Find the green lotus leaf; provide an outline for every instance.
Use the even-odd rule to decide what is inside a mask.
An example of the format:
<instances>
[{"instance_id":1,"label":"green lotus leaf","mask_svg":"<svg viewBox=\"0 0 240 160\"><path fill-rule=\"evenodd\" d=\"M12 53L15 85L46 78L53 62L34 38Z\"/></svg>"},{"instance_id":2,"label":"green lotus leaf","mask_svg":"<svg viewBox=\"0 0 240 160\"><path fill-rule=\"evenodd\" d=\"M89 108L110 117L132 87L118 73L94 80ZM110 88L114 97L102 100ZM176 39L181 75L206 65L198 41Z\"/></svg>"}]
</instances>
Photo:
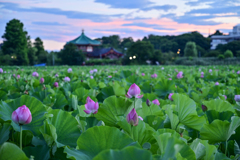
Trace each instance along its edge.
<instances>
[{"instance_id":1,"label":"green lotus leaf","mask_svg":"<svg viewBox=\"0 0 240 160\"><path fill-rule=\"evenodd\" d=\"M118 129L113 127L103 126L97 126L90 128L85 132L81 134L77 141L78 149L83 152L91 158L95 157L97 154L104 150L111 149L122 149L128 146L134 146L139 147L141 146L137 143L139 142L134 142L129 136L123 133Z\"/></svg>"},{"instance_id":2,"label":"green lotus leaf","mask_svg":"<svg viewBox=\"0 0 240 160\"><path fill-rule=\"evenodd\" d=\"M176 88L175 89L175 85L174 81L171 81L165 78L162 78L157 84L154 88L155 90L155 92L158 96L163 98L170 93L172 93Z\"/></svg>"},{"instance_id":3,"label":"green lotus leaf","mask_svg":"<svg viewBox=\"0 0 240 160\"><path fill-rule=\"evenodd\" d=\"M197 160L201 160L206 154L206 147L202 144L200 139L196 139L191 143L190 147L194 152L196 156L196 158Z\"/></svg>"},{"instance_id":4,"label":"green lotus leaf","mask_svg":"<svg viewBox=\"0 0 240 160\"><path fill-rule=\"evenodd\" d=\"M0 151L0 159L3 160L28 160L27 155L26 157L25 153L16 145L12 143L6 142L1 146Z\"/></svg>"},{"instance_id":5,"label":"green lotus leaf","mask_svg":"<svg viewBox=\"0 0 240 160\"><path fill-rule=\"evenodd\" d=\"M164 159L172 159L176 158L177 154L180 153L182 157L187 159L196 160L196 156L193 150L182 140L173 135L174 134L168 133L164 133L160 134L155 134L154 136L158 143L161 154L161 158Z\"/></svg>"},{"instance_id":6,"label":"green lotus leaf","mask_svg":"<svg viewBox=\"0 0 240 160\"><path fill-rule=\"evenodd\" d=\"M206 122L206 121L205 117L199 117L197 114L196 109L196 105L194 101L188 97L184 95L178 94L173 94L172 99L173 97L174 102L176 105L175 111L176 110L178 114L179 122L191 128L195 129L199 131Z\"/></svg>"},{"instance_id":7,"label":"green lotus leaf","mask_svg":"<svg viewBox=\"0 0 240 160\"><path fill-rule=\"evenodd\" d=\"M103 151L96 156L93 160L135 160L133 159L140 160L152 160L153 158L151 152L146 150L134 147L130 146L132 147L127 147L121 150L115 150L111 149L109 150Z\"/></svg>"},{"instance_id":8,"label":"green lotus leaf","mask_svg":"<svg viewBox=\"0 0 240 160\"><path fill-rule=\"evenodd\" d=\"M76 119L69 113L65 111L57 109L53 110L48 112L54 116L49 118L49 119L45 121L44 125L41 129L41 133L42 133L45 139L49 140L49 143L47 144L52 144L53 140L54 141L56 142L58 147L66 146L75 147L76 147L77 143L76 142L78 138L80 135L80 130L78 127L78 123Z\"/></svg>"},{"instance_id":9,"label":"green lotus leaf","mask_svg":"<svg viewBox=\"0 0 240 160\"><path fill-rule=\"evenodd\" d=\"M235 134L235 130L240 126L240 117L233 116L231 119L231 123L227 121L215 120L210 124L205 124L201 130L200 132L201 138L201 139L208 140L209 140L209 143L212 144L220 142L224 142L228 140L231 136L233 134Z\"/></svg>"},{"instance_id":10,"label":"green lotus leaf","mask_svg":"<svg viewBox=\"0 0 240 160\"><path fill-rule=\"evenodd\" d=\"M40 146L32 147L30 146L23 148L23 150L28 157L30 158L32 155L34 158L34 160L48 160L50 157L50 147L49 147L46 145L38 145Z\"/></svg>"},{"instance_id":11,"label":"green lotus leaf","mask_svg":"<svg viewBox=\"0 0 240 160\"><path fill-rule=\"evenodd\" d=\"M208 110L214 110L218 112L223 112L230 111L234 113L235 113L234 108L229 102L224 100L218 99L214 99L209 101L204 101L203 103L206 107L207 105Z\"/></svg>"},{"instance_id":12,"label":"green lotus leaf","mask_svg":"<svg viewBox=\"0 0 240 160\"><path fill-rule=\"evenodd\" d=\"M3 126L0 122L0 136L1 134L0 139L0 145L1 145L9 139L10 130L11 128L11 124L9 123L3 123Z\"/></svg>"},{"instance_id":13,"label":"green lotus leaf","mask_svg":"<svg viewBox=\"0 0 240 160\"><path fill-rule=\"evenodd\" d=\"M133 107L131 101L123 97L121 97L111 96L104 100L103 104L100 106L98 112L95 116L98 120L102 120L106 125L113 126L119 126L116 124L119 120L118 116L120 116L127 115Z\"/></svg>"},{"instance_id":14,"label":"green lotus leaf","mask_svg":"<svg viewBox=\"0 0 240 160\"><path fill-rule=\"evenodd\" d=\"M220 112L213 110L208 110L206 113L209 123L211 123L215 120L218 119L223 121L226 120L230 122L231 122L231 118L234 114L233 112L229 111Z\"/></svg>"},{"instance_id":15,"label":"green lotus leaf","mask_svg":"<svg viewBox=\"0 0 240 160\"><path fill-rule=\"evenodd\" d=\"M152 135L153 134L153 130L151 130L151 128L146 123L139 119L138 125L136 126L132 126L127 122L126 118L122 118L122 120L117 123L133 140L138 142L141 146L145 143L147 142L151 142L154 139Z\"/></svg>"}]
</instances>

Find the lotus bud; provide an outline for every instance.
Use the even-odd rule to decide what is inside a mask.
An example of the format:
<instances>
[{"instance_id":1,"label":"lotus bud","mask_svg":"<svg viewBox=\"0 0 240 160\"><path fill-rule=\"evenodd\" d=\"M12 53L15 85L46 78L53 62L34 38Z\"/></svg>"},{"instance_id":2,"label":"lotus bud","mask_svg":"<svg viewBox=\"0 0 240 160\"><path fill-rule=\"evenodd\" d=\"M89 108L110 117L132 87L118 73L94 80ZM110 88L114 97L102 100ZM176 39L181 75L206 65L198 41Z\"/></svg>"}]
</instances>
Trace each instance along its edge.
<instances>
[{"instance_id":1,"label":"lotus bud","mask_svg":"<svg viewBox=\"0 0 240 160\"><path fill-rule=\"evenodd\" d=\"M59 87L58 82L55 82L54 85L54 87L58 88Z\"/></svg>"},{"instance_id":2,"label":"lotus bud","mask_svg":"<svg viewBox=\"0 0 240 160\"><path fill-rule=\"evenodd\" d=\"M70 73L72 72L72 68L70 68L67 70L69 74Z\"/></svg>"},{"instance_id":3,"label":"lotus bud","mask_svg":"<svg viewBox=\"0 0 240 160\"><path fill-rule=\"evenodd\" d=\"M65 77L64 80L66 82L70 82L70 78L69 77Z\"/></svg>"},{"instance_id":4,"label":"lotus bud","mask_svg":"<svg viewBox=\"0 0 240 160\"><path fill-rule=\"evenodd\" d=\"M14 74L11 76L15 77L17 75Z\"/></svg>"},{"instance_id":5,"label":"lotus bud","mask_svg":"<svg viewBox=\"0 0 240 160\"><path fill-rule=\"evenodd\" d=\"M174 93L170 93L168 97L169 100L173 101L172 96Z\"/></svg>"},{"instance_id":6,"label":"lotus bud","mask_svg":"<svg viewBox=\"0 0 240 160\"><path fill-rule=\"evenodd\" d=\"M215 85L218 86L219 84L219 82L216 82Z\"/></svg>"},{"instance_id":7,"label":"lotus bud","mask_svg":"<svg viewBox=\"0 0 240 160\"><path fill-rule=\"evenodd\" d=\"M151 102L148 98L146 101L147 106L150 106L151 104Z\"/></svg>"},{"instance_id":8,"label":"lotus bud","mask_svg":"<svg viewBox=\"0 0 240 160\"><path fill-rule=\"evenodd\" d=\"M237 74L240 74L240 71L237 71Z\"/></svg>"},{"instance_id":9,"label":"lotus bud","mask_svg":"<svg viewBox=\"0 0 240 160\"><path fill-rule=\"evenodd\" d=\"M127 116L126 119L127 117L127 121L130 125L135 126L139 125L138 124L138 120L139 122L138 116L134 107Z\"/></svg>"},{"instance_id":10,"label":"lotus bud","mask_svg":"<svg viewBox=\"0 0 240 160\"><path fill-rule=\"evenodd\" d=\"M158 105L159 107L160 103L158 100L158 99L156 99L152 101L152 103Z\"/></svg>"},{"instance_id":11,"label":"lotus bud","mask_svg":"<svg viewBox=\"0 0 240 160\"><path fill-rule=\"evenodd\" d=\"M32 116L30 111L28 107L25 106L27 105L24 105L20 107L15 110L12 114L12 118L13 122L14 122L20 125L29 124L32 120Z\"/></svg>"},{"instance_id":12,"label":"lotus bud","mask_svg":"<svg viewBox=\"0 0 240 160\"><path fill-rule=\"evenodd\" d=\"M44 83L44 79L43 76L40 80L40 83L43 84Z\"/></svg>"},{"instance_id":13,"label":"lotus bud","mask_svg":"<svg viewBox=\"0 0 240 160\"><path fill-rule=\"evenodd\" d=\"M177 75L177 79L183 78L183 72L181 70Z\"/></svg>"},{"instance_id":14,"label":"lotus bud","mask_svg":"<svg viewBox=\"0 0 240 160\"><path fill-rule=\"evenodd\" d=\"M4 69L0 68L0 72L2 75L3 71L3 70Z\"/></svg>"},{"instance_id":15,"label":"lotus bud","mask_svg":"<svg viewBox=\"0 0 240 160\"><path fill-rule=\"evenodd\" d=\"M207 111L207 107L204 105L202 105L202 109L203 111Z\"/></svg>"},{"instance_id":16,"label":"lotus bud","mask_svg":"<svg viewBox=\"0 0 240 160\"><path fill-rule=\"evenodd\" d=\"M98 102L95 103L90 97L87 97L87 103L85 105L86 110L83 111L87 114L92 114L90 113L96 114L98 112L99 106Z\"/></svg>"},{"instance_id":17,"label":"lotus bud","mask_svg":"<svg viewBox=\"0 0 240 160\"><path fill-rule=\"evenodd\" d=\"M33 72L32 75L34 77L38 77L40 75L36 72Z\"/></svg>"},{"instance_id":18,"label":"lotus bud","mask_svg":"<svg viewBox=\"0 0 240 160\"><path fill-rule=\"evenodd\" d=\"M136 98L142 98L143 96L144 95L140 95L140 91L141 92L139 87L135 84L135 83L131 85L127 93L126 97L129 98L135 97Z\"/></svg>"},{"instance_id":19,"label":"lotus bud","mask_svg":"<svg viewBox=\"0 0 240 160\"><path fill-rule=\"evenodd\" d=\"M157 78L157 74L155 73L152 75L150 76L153 78Z\"/></svg>"},{"instance_id":20,"label":"lotus bud","mask_svg":"<svg viewBox=\"0 0 240 160\"><path fill-rule=\"evenodd\" d=\"M145 76L145 73L140 74L143 76Z\"/></svg>"},{"instance_id":21,"label":"lotus bud","mask_svg":"<svg viewBox=\"0 0 240 160\"><path fill-rule=\"evenodd\" d=\"M17 75L17 79L20 79L20 75Z\"/></svg>"},{"instance_id":22,"label":"lotus bud","mask_svg":"<svg viewBox=\"0 0 240 160\"><path fill-rule=\"evenodd\" d=\"M240 102L240 95L235 95L234 101L235 100L236 102Z\"/></svg>"}]
</instances>

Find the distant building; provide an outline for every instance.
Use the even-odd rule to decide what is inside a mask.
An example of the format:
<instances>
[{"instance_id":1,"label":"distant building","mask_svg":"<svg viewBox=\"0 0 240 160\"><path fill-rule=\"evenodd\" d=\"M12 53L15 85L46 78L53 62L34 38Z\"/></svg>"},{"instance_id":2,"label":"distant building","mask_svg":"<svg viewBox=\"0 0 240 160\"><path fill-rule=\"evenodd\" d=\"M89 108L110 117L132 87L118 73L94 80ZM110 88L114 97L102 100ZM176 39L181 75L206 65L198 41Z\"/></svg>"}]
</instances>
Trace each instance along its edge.
<instances>
[{"instance_id":1,"label":"distant building","mask_svg":"<svg viewBox=\"0 0 240 160\"><path fill-rule=\"evenodd\" d=\"M109 48L102 48L96 47L101 45L101 42L97 41L98 40L93 40L88 37L84 34L84 31L82 31L82 34L80 36L73 40L66 43L71 43L75 44L78 48L79 49L86 53L87 57L90 58L104 58L117 59L123 56L123 53L122 53L111 47Z\"/></svg>"},{"instance_id":2,"label":"distant building","mask_svg":"<svg viewBox=\"0 0 240 160\"><path fill-rule=\"evenodd\" d=\"M233 31L228 33L230 34L228 35L215 35L211 36L212 41L211 44L211 49L216 49L217 45L222 44L226 44L233 41L238 40L240 40L240 24L238 25L237 25L233 27Z\"/></svg>"}]
</instances>

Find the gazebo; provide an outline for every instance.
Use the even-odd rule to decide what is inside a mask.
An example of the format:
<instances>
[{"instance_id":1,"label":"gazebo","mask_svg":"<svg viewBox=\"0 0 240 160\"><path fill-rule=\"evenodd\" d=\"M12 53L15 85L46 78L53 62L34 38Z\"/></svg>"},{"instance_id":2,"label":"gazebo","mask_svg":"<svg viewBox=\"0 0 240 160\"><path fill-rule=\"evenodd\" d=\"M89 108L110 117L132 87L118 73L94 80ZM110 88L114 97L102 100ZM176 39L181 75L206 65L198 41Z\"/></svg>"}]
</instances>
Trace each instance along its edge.
<instances>
[{"instance_id":1,"label":"gazebo","mask_svg":"<svg viewBox=\"0 0 240 160\"><path fill-rule=\"evenodd\" d=\"M117 59L123 56L124 54L113 48L112 47L108 48L103 48L95 47L101 45L101 42L97 41L98 40L93 40L88 37L84 34L84 30L82 30L82 34L78 37L75 39L68 42L66 44L71 43L75 44L78 48L84 52L88 58L102 58Z\"/></svg>"}]
</instances>

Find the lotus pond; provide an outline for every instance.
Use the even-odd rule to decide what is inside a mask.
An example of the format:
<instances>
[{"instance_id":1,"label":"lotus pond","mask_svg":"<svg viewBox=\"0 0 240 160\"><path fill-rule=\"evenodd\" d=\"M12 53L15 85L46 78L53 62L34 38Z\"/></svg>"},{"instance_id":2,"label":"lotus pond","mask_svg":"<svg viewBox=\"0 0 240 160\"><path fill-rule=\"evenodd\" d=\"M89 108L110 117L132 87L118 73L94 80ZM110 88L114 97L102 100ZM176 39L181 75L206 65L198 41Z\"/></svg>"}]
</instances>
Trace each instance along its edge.
<instances>
[{"instance_id":1,"label":"lotus pond","mask_svg":"<svg viewBox=\"0 0 240 160\"><path fill-rule=\"evenodd\" d=\"M240 155L240 66L200 66L196 67L176 66L78 66L71 67L66 66L37 68L31 67L0 67L0 160L23 160L27 159L36 160L63 160L67 159L80 160L184 160L238 160Z\"/></svg>"}]
</instances>

